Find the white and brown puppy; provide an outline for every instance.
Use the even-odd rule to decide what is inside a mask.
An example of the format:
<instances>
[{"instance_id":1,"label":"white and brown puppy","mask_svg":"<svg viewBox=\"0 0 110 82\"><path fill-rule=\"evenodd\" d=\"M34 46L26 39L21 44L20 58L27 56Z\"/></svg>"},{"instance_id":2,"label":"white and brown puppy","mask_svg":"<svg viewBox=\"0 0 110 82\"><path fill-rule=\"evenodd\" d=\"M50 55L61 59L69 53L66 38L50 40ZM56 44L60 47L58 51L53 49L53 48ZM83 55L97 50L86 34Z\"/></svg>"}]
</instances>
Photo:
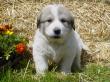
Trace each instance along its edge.
<instances>
[{"instance_id":1,"label":"white and brown puppy","mask_svg":"<svg viewBox=\"0 0 110 82\"><path fill-rule=\"evenodd\" d=\"M50 60L54 62L58 65L60 71L66 73L72 73L70 72L74 69L80 69L81 67L80 63L81 59L80 60L81 50L84 46L84 45L78 34L75 30L74 19L72 15L70 14L69 10L64 7L63 5L59 4L52 4L54 5L49 5L45 7L44 7L39 16L37 21L37 25L38 29L37 30L34 38L33 49L33 58L35 63L36 71L39 74L44 74L47 70L48 72L48 60Z\"/></svg>"}]
</instances>

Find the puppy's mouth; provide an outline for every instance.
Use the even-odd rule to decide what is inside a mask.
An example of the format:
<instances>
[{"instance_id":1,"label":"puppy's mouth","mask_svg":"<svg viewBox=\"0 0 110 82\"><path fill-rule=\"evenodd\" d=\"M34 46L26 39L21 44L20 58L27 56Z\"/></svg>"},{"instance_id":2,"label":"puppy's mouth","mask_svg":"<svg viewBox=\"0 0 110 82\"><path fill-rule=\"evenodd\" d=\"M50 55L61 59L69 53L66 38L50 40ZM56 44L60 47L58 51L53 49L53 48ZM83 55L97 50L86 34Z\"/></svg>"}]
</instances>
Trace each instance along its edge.
<instances>
[{"instance_id":1,"label":"puppy's mouth","mask_svg":"<svg viewBox=\"0 0 110 82\"><path fill-rule=\"evenodd\" d=\"M57 45L61 44L64 44L64 40L62 36L54 35L49 37L48 38L49 42L53 44L59 44Z\"/></svg>"},{"instance_id":2,"label":"puppy's mouth","mask_svg":"<svg viewBox=\"0 0 110 82\"><path fill-rule=\"evenodd\" d=\"M62 36L53 36L53 38L58 39L62 38L60 37Z\"/></svg>"},{"instance_id":3,"label":"puppy's mouth","mask_svg":"<svg viewBox=\"0 0 110 82\"><path fill-rule=\"evenodd\" d=\"M60 39L62 37L60 36L54 35L56 36L51 36L51 38L56 39Z\"/></svg>"}]
</instances>

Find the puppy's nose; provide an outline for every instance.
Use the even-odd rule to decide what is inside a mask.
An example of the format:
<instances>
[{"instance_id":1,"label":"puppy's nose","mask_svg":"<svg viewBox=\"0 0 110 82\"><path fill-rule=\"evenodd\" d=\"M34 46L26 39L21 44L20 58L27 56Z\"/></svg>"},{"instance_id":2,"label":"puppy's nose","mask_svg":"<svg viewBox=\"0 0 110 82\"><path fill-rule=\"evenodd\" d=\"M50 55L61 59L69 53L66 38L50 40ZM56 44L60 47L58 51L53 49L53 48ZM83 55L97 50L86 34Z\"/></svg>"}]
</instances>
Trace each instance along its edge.
<instances>
[{"instance_id":1,"label":"puppy's nose","mask_svg":"<svg viewBox=\"0 0 110 82\"><path fill-rule=\"evenodd\" d=\"M59 35L61 32L61 30L59 29L54 29L54 33L57 35Z\"/></svg>"}]
</instances>

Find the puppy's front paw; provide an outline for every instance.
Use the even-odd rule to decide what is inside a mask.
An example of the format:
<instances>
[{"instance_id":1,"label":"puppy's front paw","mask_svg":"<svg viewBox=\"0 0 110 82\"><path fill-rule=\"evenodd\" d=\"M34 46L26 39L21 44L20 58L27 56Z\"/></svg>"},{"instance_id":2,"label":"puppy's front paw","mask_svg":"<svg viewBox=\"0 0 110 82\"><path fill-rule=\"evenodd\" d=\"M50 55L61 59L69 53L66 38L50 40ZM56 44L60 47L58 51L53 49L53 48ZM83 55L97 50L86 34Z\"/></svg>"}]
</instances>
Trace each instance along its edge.
<instances>
[{"instance_id":1,"label":"puppy's front paw","mask_svg":"<svg viewBox=\"0 0 110 82\"><path fill-rule=\"evenodd\" d=\"M48 71L48 67L46 67L40 66L42 67L37 67L36 72L38 75L46 75L44 74Z\"/></svg>"}]
</instances>

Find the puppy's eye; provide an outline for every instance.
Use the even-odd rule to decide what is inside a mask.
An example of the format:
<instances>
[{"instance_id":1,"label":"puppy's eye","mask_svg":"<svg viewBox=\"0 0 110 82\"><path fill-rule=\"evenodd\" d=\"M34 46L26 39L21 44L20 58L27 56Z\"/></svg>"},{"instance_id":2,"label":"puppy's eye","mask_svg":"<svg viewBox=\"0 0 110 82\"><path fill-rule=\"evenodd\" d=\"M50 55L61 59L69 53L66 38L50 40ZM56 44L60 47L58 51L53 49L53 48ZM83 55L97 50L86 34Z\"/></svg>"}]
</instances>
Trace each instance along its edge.
<instances>
[{"instance_id":1,"label":"puppy's eye","mask_svg":"<svg viewBox=\"0 0 110 82\"><path fill-rule=\"evenodd\" d=\"M51 23L53 20L52 19L48 19L47 22Z\"/></svg>"},{"instance_id":2,"label":"puppy's eye","mask_svg":"<svg viewBox=\"0 0 110 82\"><path fill-rule=\"evenodd\" d=\"M62 24L63 23L67 22L67 20L65 19L61 19Z\"/></svg>"}]
</instances>

